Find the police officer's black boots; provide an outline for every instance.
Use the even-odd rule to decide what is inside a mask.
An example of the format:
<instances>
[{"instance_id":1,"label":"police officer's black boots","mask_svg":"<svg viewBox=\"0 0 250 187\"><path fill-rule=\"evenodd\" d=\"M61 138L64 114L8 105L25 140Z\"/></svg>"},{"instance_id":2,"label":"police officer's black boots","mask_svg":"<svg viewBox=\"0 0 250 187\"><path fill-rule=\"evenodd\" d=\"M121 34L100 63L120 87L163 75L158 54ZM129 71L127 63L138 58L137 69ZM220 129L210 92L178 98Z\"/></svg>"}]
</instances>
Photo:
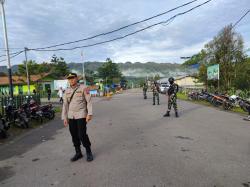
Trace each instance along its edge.
<instances>
[{"instance_id":1,"label":"police officer's black boots","mask_svg":"<svg viewBox=\"0 0 250 187\"><path fill-rule=\"evenodd\" d=\"M86 152L87 158L85 159L89 162L93 161L93 155L90 147L86 147Z\"/></svg>"},{"instance_id":2,"label":"police officer's black boots","mask_svg":"<svg viewBox=\"0 0 250 187\"><path fill-rule=\"evenodd\" d=\"M177 110L175 113L176 118L180 117L179 116Z\"/></svg>"},{"instance_id":3,"label":"police officer's black boots","mask_svg":"<svg viewBox=\"0 0 250 187\"><path fill-rule=\"evenodd\" d=\"M80 147L75 147L76 154L71 158L72 163L73 162L78 160L79 159L83 157L83 155L82 155Z\"/></svg>"},{"instance_id":4,"label":"police officer's black boots","mask_svg":"<svg viewBox=\"0 0 250 187\"><path fill-rule=\"evenodd\" d=\"M170 115L170 111L167 111L165 115L163 116L165 117L169 117Z\"/></svg>"}]
</instances>

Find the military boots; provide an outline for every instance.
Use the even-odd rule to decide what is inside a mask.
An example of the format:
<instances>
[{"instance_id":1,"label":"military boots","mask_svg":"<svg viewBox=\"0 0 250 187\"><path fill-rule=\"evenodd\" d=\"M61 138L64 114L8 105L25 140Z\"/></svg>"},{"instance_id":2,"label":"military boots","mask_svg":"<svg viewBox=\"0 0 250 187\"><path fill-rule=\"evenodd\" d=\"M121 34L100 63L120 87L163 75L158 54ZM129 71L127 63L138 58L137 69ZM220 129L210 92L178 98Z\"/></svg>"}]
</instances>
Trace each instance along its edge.
<instances>
[{"instance_id":1,"label":"military boots","mask_svg":"<svg viewBox=\"0 0 250 187\"><path fill-rule=\"evenodd\" d=\"M165 115L164 113L164 117L169 117L170 115L170 111L167 111Z\"/></svg>"}]
</instances>

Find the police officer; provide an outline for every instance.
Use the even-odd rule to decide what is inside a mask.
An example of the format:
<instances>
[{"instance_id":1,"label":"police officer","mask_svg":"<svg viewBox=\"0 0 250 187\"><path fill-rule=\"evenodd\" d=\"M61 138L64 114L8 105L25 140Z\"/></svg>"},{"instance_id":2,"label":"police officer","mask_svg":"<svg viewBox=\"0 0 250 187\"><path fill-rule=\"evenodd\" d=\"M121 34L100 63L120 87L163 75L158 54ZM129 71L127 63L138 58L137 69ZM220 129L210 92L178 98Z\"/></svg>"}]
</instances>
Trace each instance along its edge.
<instances>
[{"instance_id":1,"label":"police officer","mask_svg":"<svg viewBox=\"0 0 250 187\"><path fill-rule=\"evenodd\" d=\"M89 91L87 87L83 85L80 85L76 82L78 81L77 74L71 72L67 77L70 87L66 89L63 101L62 118L64 122L65 127L69 125L69 130L72 137L73 144L75 148L75 155L71 159L72 163L83 157L80 146L81 144L85 147L87 156L86 160L89 162L93 160L93 157L91 149L91 144L89 138L87 134L87 124L92 118L92 106L91 97Z\"/></svg>"},{"instance_id":2,"label":"police officer","mask_svg":"<svg viewBox=\"0 0 250 187\"><path fill-rule=\"evenodd\" d=\"M148 87L147 83L144 83L143 86L143 93L144 99L147 99L147 91Z\"/></svg>"},{"instance_id":3,"label":"police officer","mask_svg":"<svg viewBox=\"0 0 250 187\"><path fill-rule=\"evenodd\" d=\"M152 86L153 96L153 105L155 105L155 100L157 97L157 104L159 105L160 104L159 101L159 93L160 91L158 83L155 81L154 82Z\"/></svg>"},{"instance_id":4,"label":"police officer","mask_svg":"<svg viewBox=\"0 0 250 187\"><path fill-rule=\"evenodd\" d=\"M168 90L168 109L165 115L163 116L165 117L169 117L170 115L171 106L173 105L173 107L175 111L175 116L178 117L179 117L177 107L177 94L179 86L178 85L174 83L174 79L175 78L171 77L169 79L170 86Z\"/></svg>"}]
</instances>

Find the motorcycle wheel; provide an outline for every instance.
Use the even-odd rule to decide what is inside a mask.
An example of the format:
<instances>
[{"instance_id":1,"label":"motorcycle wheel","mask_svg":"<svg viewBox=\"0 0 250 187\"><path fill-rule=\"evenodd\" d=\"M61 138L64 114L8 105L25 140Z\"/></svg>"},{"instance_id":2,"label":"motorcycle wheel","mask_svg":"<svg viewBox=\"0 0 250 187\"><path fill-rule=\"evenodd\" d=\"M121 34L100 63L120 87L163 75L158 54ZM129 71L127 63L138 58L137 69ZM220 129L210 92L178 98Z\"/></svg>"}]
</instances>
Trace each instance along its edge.
<instances>
[{"instance_id":1,"label":"motorcycle wheel","mask_svg":"<svg viewBox=\"0 0 250 187\"><path fill-rule=\"evenodd\" d=\"M0 132L0 138L4 139L7 138L8 134L6 133L8 132L3 129L1 129Z\"/></svg>"},{"instance_id":2,"label":"motorcycle wheel","mask_svg":"<svg viewBox=\"0 0 250 187\"><path fill-rule=\"evenodd\" d=\"M55 115L55 112L53 111L51 111L48 118L51 120L54 119Z\"/></svg>"},{"instance_id":3,"label":"motorcycle wheel","mask_svg":"<svg viewBox=\"0 0 250 187\"><path fill-rule=\"evenodd\" d=\"M214 102L214 106L217 107L221 106L220 105L219 101L215 100Z\"/></svg>"},{"instance_id":4,"label":"motorcycle wheel","mask_svg":"<svg viewBox=\"0 0 250 187\"><path fill-rule=\"evenodd\" d=\"M2 139L7 138L7 131L4 123L2 122L4 121L0 122L0 138L4 138Z\"/></svg>"},{"instance_id":5,"label":"motorcycle wheel","mask_svg":"<svg viewBox=\"0 0 250 187\"><path fill-rule=\"evenodd\" d=\"M20 114L19 118L21 127L24 128L29 128L28 120L25 116L21 116Z\"/></svg>"},{"instance_id":6,"label":"motorcycle wheel","mask_svg":"<svg viewBox=\"0 0 250 187\"><path fill-rule=\"evenodd\" d=\"M42 116L38 116L37 120L41 123L43 123L43 117Z\"/></svg>"}]
</instances>

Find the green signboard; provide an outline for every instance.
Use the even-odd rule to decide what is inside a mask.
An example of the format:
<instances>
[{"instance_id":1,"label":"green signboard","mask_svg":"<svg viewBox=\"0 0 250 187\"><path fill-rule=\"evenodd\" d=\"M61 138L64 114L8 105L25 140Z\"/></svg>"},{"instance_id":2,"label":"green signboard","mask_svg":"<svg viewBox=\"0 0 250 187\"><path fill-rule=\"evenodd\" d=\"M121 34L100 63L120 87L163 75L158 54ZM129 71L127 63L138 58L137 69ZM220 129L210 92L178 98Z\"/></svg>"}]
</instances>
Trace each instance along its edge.
<instances>
[{"instance_id":1,"label":"green signboard","mask_svg":"<svg viewBox=\"0 0 250 187\"><path fill-rule=\"evenodd\" d=\"M211 66L210 65L207 69L207 79L210 80L219 80L219 64L214 64L216 65Z\"/></svg>"}]
</instances>

